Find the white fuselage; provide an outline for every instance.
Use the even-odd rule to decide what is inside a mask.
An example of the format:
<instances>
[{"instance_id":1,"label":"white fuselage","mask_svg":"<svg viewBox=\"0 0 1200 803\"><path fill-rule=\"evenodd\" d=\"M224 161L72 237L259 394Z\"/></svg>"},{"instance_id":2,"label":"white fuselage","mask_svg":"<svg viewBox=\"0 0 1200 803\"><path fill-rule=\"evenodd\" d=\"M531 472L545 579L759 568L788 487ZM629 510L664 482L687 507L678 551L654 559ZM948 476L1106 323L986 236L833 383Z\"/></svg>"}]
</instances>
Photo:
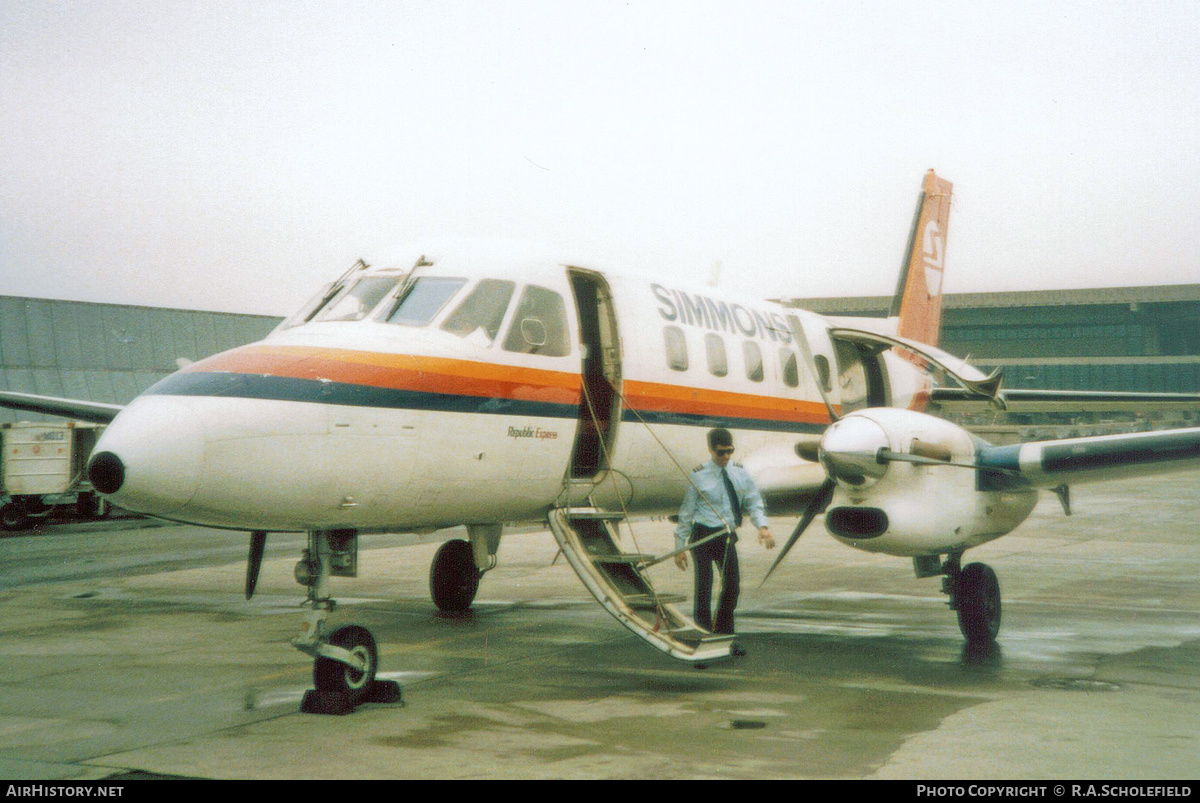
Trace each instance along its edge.
<instances>
[{"instance_id":1,"label":"white fuselage","mask_svg":"<svg viewBox=\"0 0 1200 803\"><path fill-rule=\"evenodd\" d=\"M732 430L740 458L791 450L799 436L819 434L830 423L827 409L793 333L801 325L816 361L833 367L826 395L835 405L865 406L865 378L829 340L827 320L771 302L730 300L725 294L605 275L550 261L491 267L450 258L394 276L396 285L354 320L288 321L267 339L194 363L148 390L115 419L96 448L122 460L124 482L108 496L133 511L196 524L247 530L354 529L400 531L473 523L541 520L575 477L574 494L592 493L597 503L641 513L671 512L678 506L691 468L706 459L705 432L716 425ZM889 406L916 405L928 382L913 366L889 353L879 356ZM460 325L482 301L506 292L512 295L488 326ZM577 438L602 420L602 434L581 448ZM386 285L387 272L363 271ZM583 325L581 311L602 324ZM596 453L580 464L579 448Z\"/></svg>"}]
</instances>

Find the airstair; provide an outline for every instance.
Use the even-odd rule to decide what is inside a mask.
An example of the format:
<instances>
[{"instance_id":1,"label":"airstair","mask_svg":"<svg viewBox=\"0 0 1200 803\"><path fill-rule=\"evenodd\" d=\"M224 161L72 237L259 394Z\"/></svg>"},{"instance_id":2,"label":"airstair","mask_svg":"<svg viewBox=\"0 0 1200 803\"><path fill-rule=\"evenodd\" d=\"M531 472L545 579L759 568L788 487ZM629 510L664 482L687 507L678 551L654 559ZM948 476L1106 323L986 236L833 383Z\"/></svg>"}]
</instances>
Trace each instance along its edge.
<instances>
[{"instance_id":1,"label":"airstair","mask_svg":"<svg viewBox=\"0 0 1200 803\"><path fill-rule=\"evenodd\" d=\"M674 604L687 600L684 596L657 594L642 570L665 559L645 554L624 552L620 544L619 524L626 518L622 513L605 512L593 507L564 507L552 507L549 513L550 528L568 561L595 599L624 626L655 647L675 658L692 663L703 663L729 657L733 636L715 634L698 627L693 620L678 610Z\"/></svg>"}]
</instances>

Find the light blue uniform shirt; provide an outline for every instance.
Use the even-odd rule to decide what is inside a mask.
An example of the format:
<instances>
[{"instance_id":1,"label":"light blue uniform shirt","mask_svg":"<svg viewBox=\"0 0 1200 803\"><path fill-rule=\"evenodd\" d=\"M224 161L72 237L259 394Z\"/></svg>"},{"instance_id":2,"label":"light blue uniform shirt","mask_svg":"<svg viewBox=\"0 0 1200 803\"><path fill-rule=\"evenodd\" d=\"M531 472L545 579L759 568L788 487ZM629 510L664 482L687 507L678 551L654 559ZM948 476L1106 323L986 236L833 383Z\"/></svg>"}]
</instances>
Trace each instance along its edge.
<instances>
[{"instance_id":1,"label":"light blue uniform shirt","mask_svg":"<svg viewBox=\"0 0 1200 803\"><path fill-rule=\"evenodd\" d=\"M728 494L718 466L711 460L692 472L691 479L678 515L679 521L674 533L677 550L686 546L694 523L716 528L734 524L736 517L731 507ZM744 516L750 518L756 527L768 527L763 499L750 475L741 465L730 462L726 470L740 500Z\"/></svg>"}]
</instances>

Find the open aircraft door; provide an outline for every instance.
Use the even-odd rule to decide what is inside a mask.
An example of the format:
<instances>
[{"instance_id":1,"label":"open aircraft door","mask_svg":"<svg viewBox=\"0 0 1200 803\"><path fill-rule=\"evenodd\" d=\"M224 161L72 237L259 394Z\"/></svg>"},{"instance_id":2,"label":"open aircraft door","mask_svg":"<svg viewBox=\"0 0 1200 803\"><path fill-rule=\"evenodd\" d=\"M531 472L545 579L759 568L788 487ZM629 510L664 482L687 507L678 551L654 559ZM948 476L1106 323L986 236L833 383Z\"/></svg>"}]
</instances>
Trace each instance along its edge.
<instances>
[{"instance_id":1,"label":"open aircraft door","mask_svg":"<svg viewBox=\"0 0 1200 803\"><path fill-rule=\"evenodd\" d=\"M608 468L619 424L621 411L621 353L615 313L608 285L600 274L571 267L569 273L576 304L580 329L581 357L581 395L577 431L570 472L571 479L582 480L593 478Z\"/></svg>"}]
</instances>

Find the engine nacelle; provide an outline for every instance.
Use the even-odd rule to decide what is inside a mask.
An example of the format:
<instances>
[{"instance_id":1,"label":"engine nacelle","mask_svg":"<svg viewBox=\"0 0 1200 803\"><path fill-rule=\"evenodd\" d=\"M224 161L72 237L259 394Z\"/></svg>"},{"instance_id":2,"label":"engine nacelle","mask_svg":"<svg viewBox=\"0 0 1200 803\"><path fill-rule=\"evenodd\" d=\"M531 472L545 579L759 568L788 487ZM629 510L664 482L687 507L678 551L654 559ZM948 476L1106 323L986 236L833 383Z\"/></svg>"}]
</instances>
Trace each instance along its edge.
<instances>
[{"instance_id":1,"label":"engine nacelle","mask_svg":"<svg viewBox=\"0 0 1200 803\"><path fill-rule=\"evenodd\" d=\"M1028 516L1036 503L1037 491L1020 481L980 484L981 469L975 468L978 450L987 444L953 423L923 413L893 408L870 408L849 414L828 428L821 441L820 460L837 485L825 516L826 527L837 540L857 549L900 556L943 554L969 549L1012 531Z\"/></svg>"}]
</instances>

